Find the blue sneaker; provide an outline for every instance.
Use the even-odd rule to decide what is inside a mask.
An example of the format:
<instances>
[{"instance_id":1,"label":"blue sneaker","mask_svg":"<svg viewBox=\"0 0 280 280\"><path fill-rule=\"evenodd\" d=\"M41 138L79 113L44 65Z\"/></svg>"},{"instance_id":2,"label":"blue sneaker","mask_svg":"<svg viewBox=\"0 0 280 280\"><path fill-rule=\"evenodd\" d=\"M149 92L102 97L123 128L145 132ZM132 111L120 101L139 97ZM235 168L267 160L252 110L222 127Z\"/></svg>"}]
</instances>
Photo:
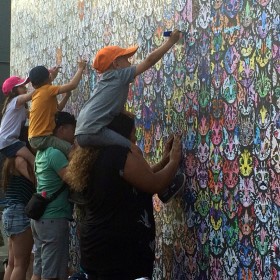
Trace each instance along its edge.
<instances>
[{"instance_id":1,"label":"blue sneaker","mask_svg":"<svg viewBox=\"0 0 280 280\"><path fill-rule=\"evenodd\" d=\"M163 193L159 194L158 195L159 199L164 203L168 203L184 186L185 185L186 177L184 173L180 173L176 175L172 183L172 185L167 188Z\"/></svg>"}]
</instances>

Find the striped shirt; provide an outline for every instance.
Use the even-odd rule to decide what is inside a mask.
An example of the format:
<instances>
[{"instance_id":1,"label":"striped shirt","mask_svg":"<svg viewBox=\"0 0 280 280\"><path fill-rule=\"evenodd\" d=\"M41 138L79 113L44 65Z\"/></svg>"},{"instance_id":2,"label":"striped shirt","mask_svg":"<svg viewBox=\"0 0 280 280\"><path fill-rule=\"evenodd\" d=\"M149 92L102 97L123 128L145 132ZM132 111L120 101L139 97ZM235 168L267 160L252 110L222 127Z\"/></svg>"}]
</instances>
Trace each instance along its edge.
<instances>
[{"instance_id":1,"label":"striped shirt","mask_svg":"<svg viewBox=\"0 0 280 280\"><path fill-rule=\"evenodd\" d=\"M11 178L7 187L5 196L7 205L19 204L20 203L26 205L31 198L32 194L36 191L35 190L33 183L26 178L22 176L18 176L14 175Z\"/></svg>"}]
</instances>

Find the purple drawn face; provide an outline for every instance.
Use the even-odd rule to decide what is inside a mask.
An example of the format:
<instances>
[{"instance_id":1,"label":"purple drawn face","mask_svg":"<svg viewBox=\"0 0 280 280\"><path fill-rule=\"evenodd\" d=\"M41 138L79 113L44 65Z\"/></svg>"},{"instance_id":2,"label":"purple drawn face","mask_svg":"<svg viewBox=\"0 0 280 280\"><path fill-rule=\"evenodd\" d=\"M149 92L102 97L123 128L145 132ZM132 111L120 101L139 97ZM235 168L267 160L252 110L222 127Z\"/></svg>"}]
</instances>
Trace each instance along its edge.
<instances>
[{"instance_id":1,"label":"purple drawn face","mask_svg":"<svg viewBox=\"0 0 280 280\"><path fill-rule=\"evenodd\" d=\"M196 69L198 64L198 56L196 51L194 47L188 47L186 61L186 69L188 73L191 73L195 72Z\"/></svg>"},{"instance_id":2,"label":"purple drawn face","mask_svg":"<svg viewBox=\"0 0 280 280\"><path fill-rule=\"evenodd\" d=\"M239 153L239 147L240 145L239 141L238 136L236 133L227 133L227 132L224 128L223 132L224 136L223 146L224 156L229 160L234 160L237 156Z\"/></svg>"},{"instance_id":3,"label":"purple drawn face","mask_svg":"<svg viewBox=\"0 0 280 280\"><path fill-rule=\"evenodd\" d=\"M221 280L225 280L223 279L222 268L222 262L221 258L217 257L216 259L215 257L211 255L210 259L211 267L210 265L210 270L211 278L209 279Z\"/></svg>"},{"instance_id":4,"label":"purple drawn face","mask_svg":"<svg viewBox=\"0 0 280 280\"><path fill-rule=\"evenodd\" d=\"M199 160L201 163L205 163L209 158L210 150L208 144L206 142L204 143L201 142L198 146L197 151L197 156Z\"/></svg>"},{"instance_id":5,"label":"purple drawn face","mask_svg":"<svg viewBox=\"0 0 280 280\"><path fill-rule=\"evenodd\" d=\"M153 77L154 79L155 72L154 68L150 68L143 73L144 77L144 82L148 85L152 83L153 81Z\"/></svg>"},{"instance_id":6,"label":"purple drawn face","mask_svg":"<svg viewBox=\"0 0 280 280\"><path fill-rule=\"evenodd\" d=\"M197 170L196 169L197 174L197 178L199 183L200 188L205 189L203 188L207 188L208 184L208 176L207 165L205 164L200 164Z\"/></svg>"},{"instance_id":7,"label":"purple drawn face","mask_svg":"<svg viewBox=\"0 0 280 280\"><path fill-rule=\"evenodd\" d=\"M198 49L199 47L199 52L202 56L206 56L209 50L210 44L209 30L205 32L204 31L200 37L199 44Z\"/></svg>"},{"instance_id":8,"label":"purple drawn face","mask_svg":"<svg viewBox=\"0 0 280 280\"><path fill-rule=\"evenodd\" d=\"M239 70L239 80L242 85L246 88L249 88L252 84L254 80L255 76L255 60L252 58L245 58L245 59L240 61Z\"/></svg>"},{"instance_id":9,"label":"purple drawn face","mask_svg":"<svg viewBox=\"0 0 280 280\"><path fill-rule=\"evenodd\" d=\"M225 0L224 5L225 13L230 19L235 18L238 12L241 11L243 4L243 0Z\"/></svg>"},{"instance_id":10,"label":"purple drawn face","mask_svg":"<svg viewBox=\"0 0 280 280\"><path fill-rule=\"evenodd\" d=\"M226 52L225 54L224 61L225 69L228 74L232 74L236 71L240 58L240 56L235 47L236 46L230 46Z\"/></svg>"},{"instance_id":11,"label":"purple drawn face","mask_svg":"<svg viewBox=\"0 0 280 280\"><path fill-rule=\"evenodd\" d=\"M214 88L215 89L219 90L224 81L225 77L225 72L222 66L218 62L214 64L212 76L212 84Z\"/></svg>"},{"instance_id":12,"label":"purple drawn face","mask_svg":"<svg viewBox=\"0 0 280 280\"><path fill-rule=\"evenodd\" d=\"M247 178L243 177L240 176L239 193L239 199L243 207L250 207L253 202L255 198L255 192L253 176Z\"/></svg>"},{"instance_id":13,"label":"purple drawn face","mask_svg":"<svg viewBox=\"0 0 280 280\"><path fill-rule=\"evenodd\" d=\"M238 118L237 103L238 102L235 102L231 104L224 103L225 107L225 126L228 131L232 131L235 129L237 122Z\"/></svg>"}]
</instances>

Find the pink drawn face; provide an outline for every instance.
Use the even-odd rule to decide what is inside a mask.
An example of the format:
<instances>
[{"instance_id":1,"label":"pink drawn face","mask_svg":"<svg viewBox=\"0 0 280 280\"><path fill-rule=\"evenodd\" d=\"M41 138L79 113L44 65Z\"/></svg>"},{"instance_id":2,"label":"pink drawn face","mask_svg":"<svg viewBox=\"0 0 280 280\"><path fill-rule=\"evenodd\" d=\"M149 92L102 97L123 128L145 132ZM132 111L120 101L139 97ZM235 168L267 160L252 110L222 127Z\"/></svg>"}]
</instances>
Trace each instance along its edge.
<instances>
[{"instance_id":1,"label":"pink drawn face","mask_svg":"<svg viewBox=\"0 0 280 280\"><path fill-rule=\"evenodd\" d=\"M198 130L199 130L200 135L204 136L208 133L209 129L209 124L205 116L203 116L200 121L199 124Z\"/></svg>"},{"instance_id":2,"label":"pink drawn face","mask_svg":"<svg viewBox=\"0 0 280 280\"><path fill-rule=\"evenodd\" d=\"M208 185L208 173L206 164L200 164L198 168L197 169L197 179L199 183L200 188L204 188L203 189L207 187Z\"/></svg>"},{"instance_id":3,"label":"pink drawn face","mask_svg":"<svg viewBox=\"0 0 280 280\"><path fill-rule=\"evenodd\" d=\"M197 164L197 162L194 154L190 153L189 152L186 156L185 163L185 169L187 176L191 177L194 176Z\"/></svg>"},{"instance_id":4,"label":"pink drawn face","mask_svg":"<svg viewBox=\"0 0 280 280\"><path fill-rule=\"evenodd\" d=\"M212 129L211 140L214 145L220 145L220 144L222 140L222 126L218 120L214 120L214 121L211 128Z\"/></svg>"},{"instance_id":5,"label":"pink drawn face","mask_svg":"<svg viewBox=\"0 0 280 280\"><path fill-rule=\"evenodd\" d=\"M240 187L239 194L239 199L241 203L244 207L248 207L251 206L255 198L255 194L254 181L253 176L247 178L243 177L240 176L240 180L239 189Z\"/></svg>"},{"instance_id":6,"label":"pink drawn face","mask_svg":"<svg viewBox=\"0 0 280 280\"><path fill-rule=\"evenodd\" d=\"M236 160L230 161L225 159L224 161L223 168L223 174L224 182L228 188L232 189L233 188L237 185L238 182L239 166L238 158L234 159Z\"/></svg>"},{"instance_id":7,"label":"pink drawn face","mask_svg":"<svg viewBox=\"0 0 280 280\"><path fill-rule=\"evenodd\" d=\"M210 266L211 274L211 279L219 280L223 280L222 265L222 263L221 258L216 258L211 255L211 261L210 259L211 267Z\"/></svg>"},{"instance_id":8,"label":"pink drawn face","mask_svg":"<svg viewBox=\"0 0 280 280\"><path fill-rule=\"evenodd\" d=\"M198 158L201 163L205 163L209 158L210 151L209 147L206 142L205 143L201 143L198 145L198 149L197 154Z\"/></svg>"},{"instance_id":9,"label":"pink drawn face","mask_svg":"<svg viewBox=\"0 0 280 280\"><path fill-rule=\"evenodd\" d=\"M237 107L237 102L233 102L235 103L229 104L225 103L225 126L229 131L233 131L237 123L237 118L238 114Z\"/></svg>"},{"instance_id":10,"label":"pink drawn face","mask_svg":"<svg viewBox=\"0 0 280 280\"><path fill-rule=\"evenodd\" d=\"M255 222L256 218L254 211L254 207L252 206L248 208L239 207L238 211L239 225L240 230L241 228L242 235L246 235L247 236L253 232L255 226Z\"/></svg>"}]
</instances>

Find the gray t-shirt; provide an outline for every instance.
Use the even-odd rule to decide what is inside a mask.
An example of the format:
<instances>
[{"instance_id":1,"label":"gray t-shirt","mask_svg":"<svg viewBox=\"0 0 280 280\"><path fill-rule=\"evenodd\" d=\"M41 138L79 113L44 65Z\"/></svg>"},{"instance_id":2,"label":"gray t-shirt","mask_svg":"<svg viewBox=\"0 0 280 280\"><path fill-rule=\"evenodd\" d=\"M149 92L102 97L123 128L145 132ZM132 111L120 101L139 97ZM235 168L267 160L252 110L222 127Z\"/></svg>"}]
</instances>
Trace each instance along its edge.
<instances>
[{"instance_id":1,"label":"gray t-shirt","mask_svg":"<svg viewBox=\"0 0 280 280\"><path fill-rule=\"evenodd\" d=\"M109 71L105 72L101 77L97 84L92 96L83 106L81 110L77 119L77 123L76 128L75 135L88 134L94 134L98 133L101 129L109 124L113 119L117 115L122 111L126 102L128 94L129 89L129 85L134 79L136 71L136 66L132 66L126 68Z\"/></svg>"},{"instance_id":2,"label":"gray t-shirt","mask_svg":"<svg viewBox=\"0 0 280 280\"><path fill-rule=\"evenodd\" d=\"M19 138L22 126L23 126L26 120L26 110L24 105L21 105L18 109L16 106L18 96L12 99L8 104L4 115L1 121L0 132L0 149L2 149L11 145L20 140L17 138Z\"/></svg>"}]
</instances>

